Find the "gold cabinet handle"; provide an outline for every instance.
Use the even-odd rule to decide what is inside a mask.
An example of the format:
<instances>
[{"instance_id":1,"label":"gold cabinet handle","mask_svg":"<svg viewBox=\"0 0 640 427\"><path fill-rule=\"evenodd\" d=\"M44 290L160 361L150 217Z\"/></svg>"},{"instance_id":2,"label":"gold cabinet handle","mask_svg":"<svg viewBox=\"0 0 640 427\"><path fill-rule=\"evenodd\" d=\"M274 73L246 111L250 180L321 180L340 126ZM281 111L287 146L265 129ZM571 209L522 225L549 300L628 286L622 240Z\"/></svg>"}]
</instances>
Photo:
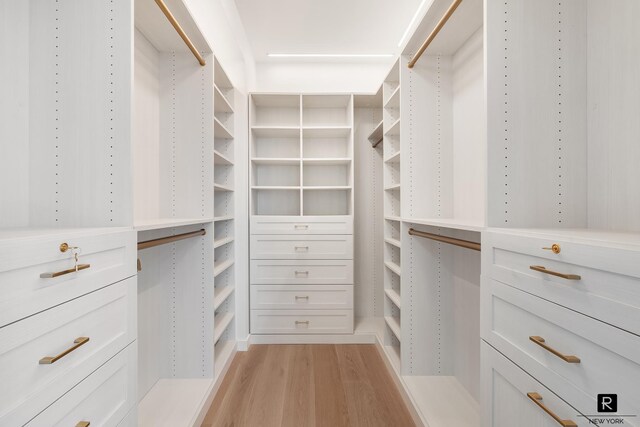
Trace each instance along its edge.
<instances>
[{"instance_id":1,"label":"gold cabinet handle","mask_svg":"<svg viewBox=\"0 0 640 427\"><path fill-rule=\"evenodd\" d=\"M310 322L307 320L305 321L295 321L295 324L297 325L306 324L304 325L309 325Z\"/></svg>"},{"instance_id":2,"label":"gold cabinet handle","mask_svg":"<svg viewBox=\"0 0 640 427\"><path fill-rule=\"evenodd\" d=\"M554 244L551 245L551 247L544 247L541 249L545 250L549 250L553 252L554 254L558 254L561 252L561 248L560 245L554 243Z\"/></svg>"},{"instance_id":3,"label":"gold cabinet handle","mask_svg":"<svg viewBox=\"0 0 640 427\"><path fill-rule=\"evenodd\" d=\"M309 275L309 271L295 271L295 275L297 276L302 275L308 276Z\"/></svg>"},{"instance_id":4,"label":"gold cabinet handle","mask_svg":"<svg viewBox=\"0 0 640 427\"><path fill-rule=\"evenodd\" d=\"M308 252L309 248L308 246L296 246L295 249L296 252L301 251Z\"/></svg>"},{"instance_id":5,"label":"gold cabinet handle","mask_svg":"<svg viewBox=\"0 0 640 427\"><path fill-rule=\"evenodd\" d=\"M307 225L302 225L298 224L294 225L294 227L296 230L306 230L310 227Z\"/></svg>"},{"instance_id":6,"label":"gold cabinet handle","mask_svg":"<svg viewBox=\"0 0 640 427\"><path fill-rule=\"evenodd\" d=\"M309 296L300 296L296 295L295 298L297 300L302 299L309 300Z\"/></svg>"},{"instance_id":7,"label":"gold cabinet handle","mask_svg":"<svg viewBox=\"0 0 640 427\"><path fill-rule=\"evenodd\" d=\"M78 271L83 270L90 268L90 264L80 264L76 266L78 267L71 268L69 269L56 272L41 273L39 278L54 278L68 274Z\"/></svg>"},{"instance_id":8,"label":"gold cabinet handle","mask_svg":"<svg viewBox=\"0 0 640 427\"><path fill-rule=\"evenodd\" d=\"M551 353L568 363L580 363L580 358L573 355L565 355L556 350L549 346L545 343L545 339L539 336L530 336L529 339L533 342L541 347Z\"/></svg>"},{"instance_id":9,"label":"gold cabinet handle","mask_svg":"<svg viewBox=\"0 0 640 427\"><path fill-rule=\"evenodd\" d=\"M564 420L559 417L542 402L543 399L541 395L535 392L530 392L526 394L534 403L549 415L557 422L564 427L577 427L577 424L571 420Z\"/></svg>"},{"instance_id":10,"label":"gold cabinet handle","mask_svg":"<svg viewBox=\"0 0 640 427\"><path fill-rule=\"evenodd\" d=\"M88 427L90 426L90 422L88 421L81 421L77 423L75 427Z\"/></svg>"},{"instance_id":11,"label":"gold cabinet handle","mask_svg":"<svg viewBox=\"0 0 640 427\"><path fill-rule=\"evenodd\" d=\"M551 275L563 278L567 280L581 280L581 276L579 275L562 273L546 269L546 267L542 266L533 265L529 267L532 270Z\"/></svg>"},{"instance_id":12,"label":"gold cabinet handle","mask_svg":"<svg viewBox=\"0 0 640 427\"><path fill-rule=\"evenodd\" d=\"M74 345L67 349L61 353L55 356L50 356L44 357L40 359L39 364L52 364L69 354L88 342L89 342L90 338L88 337L80 337L74 340Z\"/></svg>"}]
</instances>

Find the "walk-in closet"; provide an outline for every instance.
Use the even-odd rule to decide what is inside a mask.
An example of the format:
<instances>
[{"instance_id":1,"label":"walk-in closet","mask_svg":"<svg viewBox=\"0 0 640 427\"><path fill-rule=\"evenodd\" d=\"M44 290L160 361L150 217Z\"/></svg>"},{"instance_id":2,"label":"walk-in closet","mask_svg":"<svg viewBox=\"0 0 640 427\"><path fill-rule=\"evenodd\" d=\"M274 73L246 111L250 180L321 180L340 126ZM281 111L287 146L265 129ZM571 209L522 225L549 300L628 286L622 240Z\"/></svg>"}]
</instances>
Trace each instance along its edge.
<instances>
[{"instance_id":1,"label":"walk-in closet","mask_svg":"<svg viewBox=\"0 0 640 427\"><path fill-rule=\"evenodd\" d=\"M634 0L407 0L403 2L356 0L0 0L0 426L237 427L531 427L613 425L640 426L640 86L640 1Z\"/></svg>"}]
</instances>

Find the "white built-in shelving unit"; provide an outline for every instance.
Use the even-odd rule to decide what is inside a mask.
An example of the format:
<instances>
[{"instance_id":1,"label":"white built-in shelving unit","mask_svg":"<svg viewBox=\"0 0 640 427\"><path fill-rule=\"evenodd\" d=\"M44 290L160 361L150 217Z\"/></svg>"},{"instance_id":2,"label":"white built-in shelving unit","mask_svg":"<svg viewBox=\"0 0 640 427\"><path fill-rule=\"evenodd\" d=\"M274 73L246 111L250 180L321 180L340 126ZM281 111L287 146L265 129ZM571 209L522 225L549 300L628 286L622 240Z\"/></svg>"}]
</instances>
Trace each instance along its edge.
<instances>
[{"instance_id":1,"label":"white built-in shelving unit","mask_svg":"<svg viewBox=\"0 0 640 427\"><path fill-rule=\"evenodd\" d=\"M386 352L398 373L401 368L402 327L401 310L402 281L400 232L401 226L401 177L400 170L401 148L400 137L401 121L401 82L400 64L398 60L385 79L383 85L383 143L382 169L383 187L384 219L384 240L383 244L384 270L384 314L385 324L384 343Z\"/></svg>"}]
</instances>

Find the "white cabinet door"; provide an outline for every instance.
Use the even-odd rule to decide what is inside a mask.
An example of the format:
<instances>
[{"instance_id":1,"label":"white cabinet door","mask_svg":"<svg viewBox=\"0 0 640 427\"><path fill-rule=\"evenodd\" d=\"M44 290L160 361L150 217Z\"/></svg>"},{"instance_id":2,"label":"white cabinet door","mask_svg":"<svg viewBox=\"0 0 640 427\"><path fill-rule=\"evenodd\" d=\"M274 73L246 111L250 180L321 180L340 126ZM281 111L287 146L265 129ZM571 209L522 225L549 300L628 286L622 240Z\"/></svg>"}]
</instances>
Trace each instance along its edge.
<instances>
[{"instance_id":1,"label":"white cabinet door","mask_svg":"<svg viewBox=\"0 0 640 427\"><path fill-rule=\"evenodd\" d=\"M0 390L0 425L21 426L49 405L129 344L136 339L136 318L137 298L136 278L132 277L71 301L0 329L0 376L2 383Z\"/></svg>"},{"instance_id":2,"label":"white cabinet door","mask_svg":"<svg viewBox=\"0 0 640 427\"><path fill-rule=\"evenodd\" d=\"M483 390L482 394L483 427L556 427L563 425L558 421L563 421L565 426L593 426L586 418L547 388L486 343L482 341L482 384Z\"/></svg>"},{"instance_id":3,"label":"white cabinet door","mask_svg":"<svg viewBox=\"0 0 640 427\"><path fill-rule=\"evenodd\" d=\"M26 427L46 427L57 426L61 427L76 426L84 422L91 426L101 426L108 427L120 425L136 403L136 371L137 355L136 346L134 342L85 379L28 423Z\"/></svg>"}]
</instances>

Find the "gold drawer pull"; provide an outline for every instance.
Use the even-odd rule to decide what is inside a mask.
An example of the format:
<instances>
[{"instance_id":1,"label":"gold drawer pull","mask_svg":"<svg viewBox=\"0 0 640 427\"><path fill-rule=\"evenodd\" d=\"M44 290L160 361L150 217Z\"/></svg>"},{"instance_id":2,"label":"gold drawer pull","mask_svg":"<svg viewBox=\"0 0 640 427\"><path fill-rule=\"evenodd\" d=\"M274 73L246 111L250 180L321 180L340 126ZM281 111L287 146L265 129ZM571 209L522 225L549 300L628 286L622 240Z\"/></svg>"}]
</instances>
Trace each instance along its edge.
<instances>
[{"instance_id":1,"label":"gold drawer pull","mask_svg":"<svg viewBox=\"0 0 640 427\"><path fill-rule=\"evenodd\" d=\"M300 299L304 299L309 300L309 296L300 296L296 295L295 298L296 300Z\"/></svg>"},{"instance_id":2,"label":"gold drawer pull","mask_svg":"<svg viewBox=\"0 0 640 427\"><path fill-rule=\"evenodd\" d=\"M308 252L309 248L308 246L296 246L295 248L295 252L296 251Z\"/></svg>"},{"instance_id":3,"label":"gold drawer pull","mask_svg":"<svg viewBox=\"0 0 640 427\"><path fill-rule=\"evenodd\" d=\"M308 276L309 275L309 271L295 271L295 275L297 276L302 275Z\"/></svg>"},{"instance_id":4,"label":"gold drawer pull","mask_svg":"<svg viewBox=\"0 0 640 427\"><path fill-rule=\"evenodd\" d=\"M44 357L40 359L39 364L52 364L69 354L88 342L89 342L90 338L88 337L80 337L74 340L74 345L56 356L51 357L51 356Z\"/></svg>"},{"instance_id":5,"label":"gold drawer pull","mask_svg":"<svg viewBox=\"0 0 640 427\"><path fill-rule=\"evenodd\" d=\"M76 424L76 427L88 427L90 426L90 422L88 421L81 421Z\"/></svg>"},{"instance_id":6,"label":"gold drawer pull","mask_svg":"<svg viewBox=\"0 0 640 427\"><path fill-rule=\"evenodd\" d=\"M580 358L572 355L565 355L545 344L545 339L539 336L530 336L529 339L536 344L568 363L580 363Z\"/></svg>"},{"instance_id":7,"label":"gold drawer pull","mask_svg":"<svg viewBox=\"0 0 640 427\"><path fill-rule=\"evenodd\" d=\"M306 230L310 227L307 225L302 225L298 224L294 225L294 227L296 230Z\"/></svg>"},{"instance_id":8,"label":"gold drawer pull","mask_svg":"<svg viewBox=\"0 0 640 427\"><path fill-rule=\"evenodd\" d=\"M580 275L570 274L561 273L546 269L546 267L542 266L531 265L530 268L532 270L551 275L563 278L567 280L581 280L581 276Z\"/></svg>"},{"instance_id":9,"label":"gold drawer pull","mask_svg":"<svg viewBox=\"0 0 640 427\"><path fill-rule=\"evenodd\" d=\"M76 269L76 267L61 271L55 272L46 273L42 273L40 274L40 278L54 278L68 274L78 271L90 268L90 264L79 264Z\"/></svg>"},{"instance_id":10,"label":"gold drawer pull","mask_svg":"<svg viewBox=\"0 0 640 427\"><path fill-rule=\"evenodd\" d=\"M576 423L570 420L563 420L547 407L542 401L543 399L541 395L535 392L530 392L526 394L535 404L543 410L562 426L565 427L577 427Z\"/></svg>"},{"instance_id":11,"label":"gold drawer pull","mask_svg":"<svg viewBox=\"0 0 640 427\"><path fill-rule=\"evenodd\" d=\"M295 321L296 326L297 325L301 325L303 324L305 325L309 325L310 322L307 320L305 321Z\"/></svg>"}]
</instances>

